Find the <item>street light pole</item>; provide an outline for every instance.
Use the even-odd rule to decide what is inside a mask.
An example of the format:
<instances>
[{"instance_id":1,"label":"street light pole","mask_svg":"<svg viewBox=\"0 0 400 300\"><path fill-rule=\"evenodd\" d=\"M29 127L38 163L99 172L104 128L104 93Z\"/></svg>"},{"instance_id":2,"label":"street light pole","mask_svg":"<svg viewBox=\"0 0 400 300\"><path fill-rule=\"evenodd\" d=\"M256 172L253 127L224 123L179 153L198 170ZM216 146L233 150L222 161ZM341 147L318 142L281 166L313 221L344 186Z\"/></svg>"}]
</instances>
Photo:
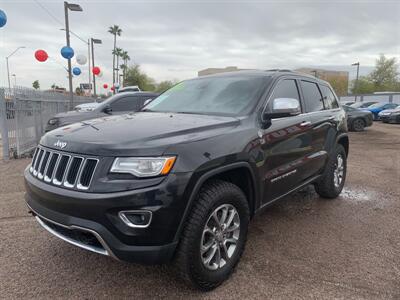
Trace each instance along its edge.
<instances>
[{"instance_id":1,"label":"street light pole","mask_svg":"<svg viewBox=\"0 0 400 300\"><path fill-rule=\"evenodd\" d=\"M89 86L90 96L92 96L92 92L91 81L92 81L91 74L91 50L90 52L91 48L90 50L91 43L90 45L90 40L89 38L87 43L88 47L88 80Z\"/></svg>"},{"instance_id":2,"label":"street light pole","mask_svg":"<svg viewBox=\"0 0 400 300\"><path fill-rule=\"evenodd\" d=\"M94 44L101 44L102 42L101 40L97 39L95 39L91 38L91 42L92 58L92 67L95 67L94 52ZM96 80L94 72L93 74L93 87L94 95L95 99L97 97L96 92Z\"/></svg>"},{"instance_id":3,"label":"street light pole","mask_svg":"<svg viewBox=\"0 0 400 300\"><path fill-rule=\"evenodd\" d=\"M357 100L357 90L358 86L359 74L359 68L360 64L358 61L357 63L353 63L352 66L357 66L356 80L355 84L355 88L354 90L356 91L355 98L355 103Z\"/></svg>"},{"instance_id":4,"label":"street light pole","mask_svg":"<svg viewBox=\"0 0 400 300\"><path fill-rule=\"evenodd\" d=\"M17 48L16 48L11 54L6 57L7 74L8 80L8 85L10 91L11 89L10 77L9 66L9 58L13 55L20 49L25 48L25 46L21 46Z\"/></svg>"},{"instance_id":5,"label":"street light pole","mask_svg":"<svg viewBox=\"0 0 400 300\"><path fill-rule=\"evenodd\" d=\"M67 47L70 47L70 35L69 26L68 9L72 11L82 11L82 8L77 4L71 4L65 1L64 2L65 23L66 35L66 39ZM71 64L71 60L69 57L68 62L68 71L70 102L70 110L74 109L73 108L73 92L72 77Z\"/></svg>"}]
</instances>

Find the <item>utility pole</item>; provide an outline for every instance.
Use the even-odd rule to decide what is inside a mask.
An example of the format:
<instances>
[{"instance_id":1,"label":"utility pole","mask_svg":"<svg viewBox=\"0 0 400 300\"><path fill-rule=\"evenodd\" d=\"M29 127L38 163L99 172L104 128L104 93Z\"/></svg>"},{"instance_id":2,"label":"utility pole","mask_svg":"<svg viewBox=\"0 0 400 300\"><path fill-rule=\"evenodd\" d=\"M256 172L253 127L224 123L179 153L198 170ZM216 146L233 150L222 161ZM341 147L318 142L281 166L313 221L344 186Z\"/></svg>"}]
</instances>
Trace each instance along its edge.
<instances>
[{"instance_id":1,"label":"utility pole","mask_svg":"<svg viewBox=\"0 0 400 300\"><path fill-rule=\"evenodd\" d=\"M102 44L102 40L98 39L95 39L91 38L91 42L92 60L92 67L95 67L94 50L94 44ZM94 95L95 99L97 97L96 92L96 80L94 72L93 74L93 87Z\"/></svg>"},{"instance_id":2,"label":"utility pole","mask_svg":"<svg viewBox=\"0 0 400 300\"><path fill-rule=\"evenodd\" d=\"M352 66L357 66L356 80L354 90L356 91L355 96L355 103L357 100L357 91L358 87L359 75L359 70L360 64L358 61L357 63L353 63Z\"/></svg>"},{"instance_id":3,"label":"utility pole","mask_svg":"<svg viewBox=\"0 0 400 300\"><path fill-rule=\"evenodd\" d=\"M20 49L25 48L25 46L21 46L17 48L16 48L11 54L6 57L7 74L8 80L8 85L10 91L11 89L10 77L9 66L9 58L13 55Z\"/></svg>"},{"instance_id":4,"label":"utility pole","mask_svg":"<svg viewBox=\"0 0 400 300\"><path fill-rule=\"evenodd\" d=\"M70 47L70 35L69 26L68 9L72 11L82 11L82 8L77 4L71 4L65 1L64 2L65 23L66 35L66 39L67 47ZM73 94L72 75L71 64L71 60L69 57L68 62L68 76L69 84L70 110L74 109L73 108Z\"/></svg>"},{"instance_id":5,"label":"utility pole","mask_svg":"<svg viewBox=\"0 0 400 300\"><path fill-rule=\"evenodd\" d=\"M87 43L88 47L88 79L89 89L89 93L90 97L92 95L91 80L91 60L90 47L91 43L90 45L90 40L89 38Z\"/></svg>"}]
</instances>

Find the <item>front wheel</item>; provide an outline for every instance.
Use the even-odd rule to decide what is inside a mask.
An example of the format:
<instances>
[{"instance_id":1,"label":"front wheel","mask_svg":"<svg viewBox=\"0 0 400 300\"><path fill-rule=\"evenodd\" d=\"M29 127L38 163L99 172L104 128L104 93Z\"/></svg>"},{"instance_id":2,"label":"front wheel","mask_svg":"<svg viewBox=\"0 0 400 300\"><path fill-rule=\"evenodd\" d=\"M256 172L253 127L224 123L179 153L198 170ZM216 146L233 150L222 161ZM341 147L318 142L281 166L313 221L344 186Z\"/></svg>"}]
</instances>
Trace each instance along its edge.
<instances>
[{"instance_id":1,"label":"front wheel","mask_svg":"<svg viewBox=\"0 0 400 300\"><path fill-rule=\"evenodd\" d=\"M352 124L352 127L354 131L359 132L363 131L365 127L365 123L363 119L359 118L357 119L355 119Z\"/></svg>"},{"instance_id":2,"label":"front wheel","mask_svg":"<svg viewBox=\"0 0 400 300\"><path fill-rule=\"evenodd\" d=\"M343 146L339 144L337 144L334 152L329 159L324 173L319 181L315 185L315 190L321 197L326 198L336 198L341 192L343 188L345 181L347 169L347 161L346 152Z\"/></svg>"},{"instance_id":3,"label":"front wheel","mask_svg":"<svg viewBox=\"0 0 400 300\"><path fill-rule=\"evenodd\" d=\"M211 290L219 285L230 276L239 261L244 249L247 235L247 229L249 221L249 209L247 200L240 188L231 183L219 180L207 183L202 187L189 216L178 247L175 264L182 278L188 283L202 290Z\"/></svg>"}]
</instances>

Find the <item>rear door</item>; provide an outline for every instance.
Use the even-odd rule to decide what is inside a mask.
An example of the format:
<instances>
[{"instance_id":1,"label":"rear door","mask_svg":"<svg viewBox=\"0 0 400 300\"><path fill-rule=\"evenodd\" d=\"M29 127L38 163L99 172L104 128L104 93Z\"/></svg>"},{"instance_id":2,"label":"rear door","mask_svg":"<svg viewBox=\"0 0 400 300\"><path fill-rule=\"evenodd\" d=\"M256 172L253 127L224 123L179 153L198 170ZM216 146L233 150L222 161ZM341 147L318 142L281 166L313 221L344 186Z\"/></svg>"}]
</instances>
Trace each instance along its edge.
<instances>
[{"instance_id":1,"label":"rear door","mask_svg":"<svg viewBox=\"0 0 400 300\"><path fill-rule=\"evenodd\" d=\"M338 123L338 114L340 109L337 100L335 96L329 87L325 85L318 85L316 82L307 80L301 80L301 87L306 109L306 111L310 118L312 129L311 158L309 166L310 166L309 172L314 175L320 173L325 165L330 150L336 138Z\"/></svg>"},{"instance_id":2,"label":"rear door","mask_svg":"<svg viewBox=\"0 0 400 300\"><path fill-rule=\"evenodd\" d=\"M311 134L311 123L308 117L303 113L299 115L282 118L272 119L271 124L266 130L260 130L260 138L262 135L262 147L264 154L264 162L261 169L264 176L264 204L271 201L302 184L308 176L307 170L308 158L310 154L312 137ZM298 82L295 78L288 78L279 81L274 88L271 96L268 102L267 108L274 98L293 98L298 99L301 103ZM302 112L304 112L304 106L302 105Z\"/></svg>"}]
</instances>

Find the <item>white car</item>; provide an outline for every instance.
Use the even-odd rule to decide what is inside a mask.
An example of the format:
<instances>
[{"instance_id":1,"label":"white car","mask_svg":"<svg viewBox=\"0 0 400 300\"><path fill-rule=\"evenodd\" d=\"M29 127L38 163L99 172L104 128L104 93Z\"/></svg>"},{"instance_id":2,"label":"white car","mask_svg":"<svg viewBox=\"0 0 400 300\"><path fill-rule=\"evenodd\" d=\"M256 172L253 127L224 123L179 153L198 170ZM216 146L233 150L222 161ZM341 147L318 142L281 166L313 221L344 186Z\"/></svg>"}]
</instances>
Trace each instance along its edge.
<instances>
[{"instance_id":1,"label":"white car","mask_svg":"<svg viewBox=\"0 0 400 300\"><path fill-rule=\"evenodd\" d=\"M139 87L137 86L125 86L127 87L120 88L118 91L118 93L130 91L128 92L139 92L141 91Z\"/></svg>"}]
</instances>

